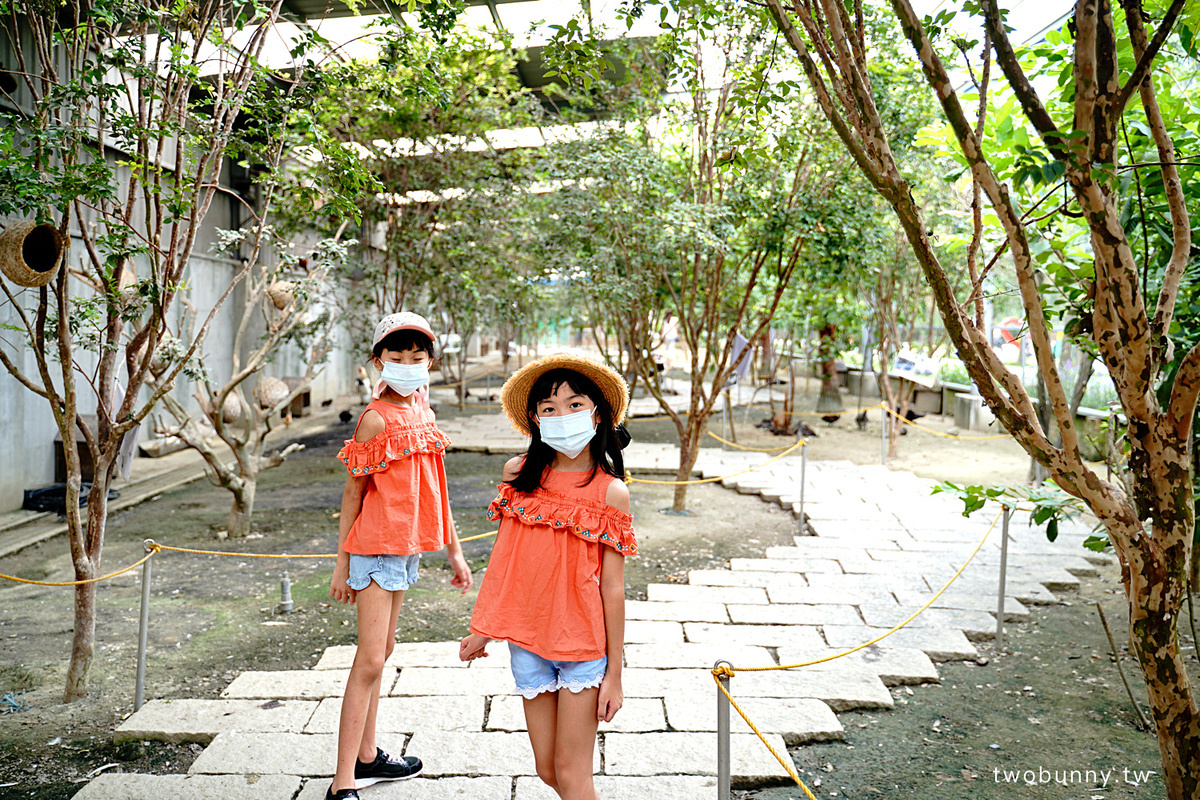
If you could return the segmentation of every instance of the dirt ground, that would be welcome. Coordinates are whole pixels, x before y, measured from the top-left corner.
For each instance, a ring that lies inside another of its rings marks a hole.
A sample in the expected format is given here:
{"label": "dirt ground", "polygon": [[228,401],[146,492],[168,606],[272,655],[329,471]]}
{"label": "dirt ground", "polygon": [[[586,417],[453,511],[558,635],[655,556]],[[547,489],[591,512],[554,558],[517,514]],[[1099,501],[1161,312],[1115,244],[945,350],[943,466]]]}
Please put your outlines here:
{"label": "dirt ground", "polygon": [[[895,689],[895,711],[842,714],[846,742],[792,748],[792,755],[818,797],[1162,797],[1155,737],[1132,728],[1132,714],[1090,601],[1103,602],[1118,642],[1125,641],[1122,604],[1114,574],[1065,597],[1066,605],[1035,611],[1035,622],[1010,627],[1011,647],[999,655],[982,646],[989,664],[943,664],[941,684]],[[23,708],[0,716],[0,798],[66,799],[98,770],[184,772],[201,747],[155,743],[112,744],[111,732],[132,710],[140,585],[137,571],[101,585],[95,658],[89,698],[66,706],[59,701],[72,627],[70,589],[0,586],[0,697],[0,708]],[[354,642],[353,609],[328,602],[329,559],[274,560],[167,553],[154,559],[146,698],[215,697],[239,672],[252,669],[301,669],[312,666],[326,646]],[[248,553],[329,553],[336,547],[337,513],[344,472],[333,456],[350,427],[311,437],[305,450],[262,478],[253,538],[219,542],[212,536],[227,511],[229,496],[201,481],[113,516],[105,550],[105,564],[116,567],[139,559],[145,537],[174,546]],[[792,517],[772,505],[707,484],[689,490],[690,517],[658,514],[670,501],[669,488],[638,484],[631,496],[642,553],[627,563],[628,597],[642,598],[648,582],[682,581],[689,569],[723,567],[731,557],[757,556],[769,545],[789,542],[797,527]],[[1011,442],[943,439],[912,431],[889,466],[935,477],[996,483],[1022,480],[1028,461]],[[449,586],[450,569],[435,556],[423,561],[421,582],[409,592],[397,635],[400,641],[445,640],[464,634],[474,593],[463,596]],[[447,457],[452,503],[462,536],[493,530],[483,517],[505,457],[455,453]],[[879,430],[876,418],[862,432],[845,416],[832,427],[818,421],[808,457],[879,463]],[[36,579],[68,580],[71,568],[61,537],[0,560],[0,572]],[[1111,777],[1107,787],[1026,785],[1024,770],[1048,770],[1113,768],[1156,772],[1137,787]],[[784,441],[751,427],[763,412],[735,413],[739,443],[774,448]],[[639,441],[675,441],[670,421],[633,421],[629,427]],[[288,571],[296,612],[286,616],[275,613],[283,570]],[[804,796],[795,786],[751,790],[742,796],[770,800]],[[486,564],[490,539],[466,544],[468,558],[476,570]],[[1022,772],[1015,783],[996,782],[994,769]],[[1136,667],[1125,664],[1136,684]]]}

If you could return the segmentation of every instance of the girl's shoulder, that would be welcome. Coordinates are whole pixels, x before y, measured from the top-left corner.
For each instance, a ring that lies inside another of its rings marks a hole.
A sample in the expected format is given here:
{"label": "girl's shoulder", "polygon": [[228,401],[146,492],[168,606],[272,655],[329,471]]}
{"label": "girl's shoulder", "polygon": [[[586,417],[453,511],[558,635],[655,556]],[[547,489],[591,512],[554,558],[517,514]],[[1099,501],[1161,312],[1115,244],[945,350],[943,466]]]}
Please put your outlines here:
{"label": "girl's shoulder", "polygon": [[612,477],[605,490],[605,503],[609,506],[619,511],[626,513],[630,513],[630,496],[628,487],[621,478]]}
{"label": "girl's shoulder", "polygon": [[516,478],[519,472],[521,466],[524,460],[524,456],[517,455],[510,459],[505,463],[502,474],[502,480],[506,482],[510,482]]}
{"label": "girl's shoulder", "polygon": [[385,431],[386,421],[382,413],[378,410],[369,406],[360,417],[353,440],[358,443],[363,443],[369,441]]}

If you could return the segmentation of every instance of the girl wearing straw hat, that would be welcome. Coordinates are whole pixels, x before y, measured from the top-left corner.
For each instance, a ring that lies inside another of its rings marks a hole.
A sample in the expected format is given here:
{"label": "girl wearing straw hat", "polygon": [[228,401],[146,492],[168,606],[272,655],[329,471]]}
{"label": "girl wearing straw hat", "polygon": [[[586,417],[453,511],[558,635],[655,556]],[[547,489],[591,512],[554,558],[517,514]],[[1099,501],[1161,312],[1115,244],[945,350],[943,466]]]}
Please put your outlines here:
{"label": "girl wearing straw hat", "polygon": [[637,553],[617,427],[624,416],[629,398],[626,383],[615,370],[579,355],[560,354],[534,361],[510,377],[502,391],[503,407],[513,426],[532,438],[527,453],[508,462],[487,518],[500,521],[500,528],[476,602],[468,635],[460,644],[460,659],[470,660],[487,655],[485,647],[492,640],[507,641],[516,689],[522,696],[538,776],[565,800],[596,800],[592,758],[599,720],[610,721],[623,703],[621,679],[624,632],[624,556]]}
{"label": "girl wearing straw hat", "polygon": [[422,402],[421,391],[427,384],[435,334],[422,316],[409,312],[386,315],[376,326],[372,351],[374,364],[382,375],[352,437],[338,454],[349,473],[342,500],[337,561],[331,581],[330,596],[341,602],[357,603],[358,641],[341,708],[336,771],[325,800],[348,800],[359,797],[356,790],[379,782],[408,779],[422,772],[421,760],[413,756],[393,758],[375,745],[375,726],[382,674],[394,647],[396,621],[407,589],[417,580],[420,553],[445,549],[455,576],[450,582],[465,592],[472,586],[472,575],[464,559],[451,516],[443,458],[449,441],[439,429],[427,402]]}

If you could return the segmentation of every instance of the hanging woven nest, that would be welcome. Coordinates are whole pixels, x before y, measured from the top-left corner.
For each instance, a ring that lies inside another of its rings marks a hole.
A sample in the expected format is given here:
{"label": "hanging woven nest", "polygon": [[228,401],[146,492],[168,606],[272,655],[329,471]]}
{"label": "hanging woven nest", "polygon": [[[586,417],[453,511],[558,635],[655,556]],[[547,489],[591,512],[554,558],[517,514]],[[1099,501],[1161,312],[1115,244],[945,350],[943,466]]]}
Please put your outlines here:
{"label": "hanging woven nest", "polygon": [[290,393],[290,389],[284,381],[270,376],[262,376],[255,389],[254,394],[260,406],[264,409],[273,407],[284,401]]}
{"label": "hanging woven nest", "polygon": [[56,228],[48,223],[38,224],[33,221],[22,221],[8,225],[0,234],[0,270],[7,279],[18,285],[26,287],[40,287],[49,283],[56,273],[61,263],[63,254],[63,241]]}
{"label": "hanging woven nest", "polygon": [[268,295],[276,309],[282,311],[286,309],[294,300],[295,286],[292,282],[286,281],[275,281],[270,286],[268,290]]}
{"label": "hanging woven nest", "polygon": [[224,423],[230,424],[240,419],[242,415],[242,407],[239,399],[236,393],[232,392],[227,394],[222,406],[222,419]]}

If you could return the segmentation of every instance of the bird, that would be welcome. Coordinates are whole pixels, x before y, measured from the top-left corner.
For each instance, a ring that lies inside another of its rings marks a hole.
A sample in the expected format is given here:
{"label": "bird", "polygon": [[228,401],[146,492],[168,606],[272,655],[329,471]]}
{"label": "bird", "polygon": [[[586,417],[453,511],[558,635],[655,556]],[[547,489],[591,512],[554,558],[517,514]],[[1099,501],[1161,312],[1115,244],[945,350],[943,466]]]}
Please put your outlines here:
{"label": "bird", "polygon": [[802,437],[809,438],[814,438],[819,435],[810,427],[802,421],[799,421],[797,427],[797,434]]}
{"label": "bird", "polygon": [[321,402],[321,407],[328,407],[332,404],[333,400],[333,398],[329,398]]}
{"label": "bird", "polygon": [[831,425],[835,423],[840,419],[840,415],[833,414],[835,415],[822,415],[821,419],[828,424]]}
{"label": "bird", "polygon": [[867,413],[865,410],[860,412],[855,418],[855,422],[859,430],[865,430],[867,423]]}
{"label": "bird", "polygon": [[353,414],[348,410],[344,410],[340,412],[339,417],[340,421],[344,424],[348,423],[353,419]]}

